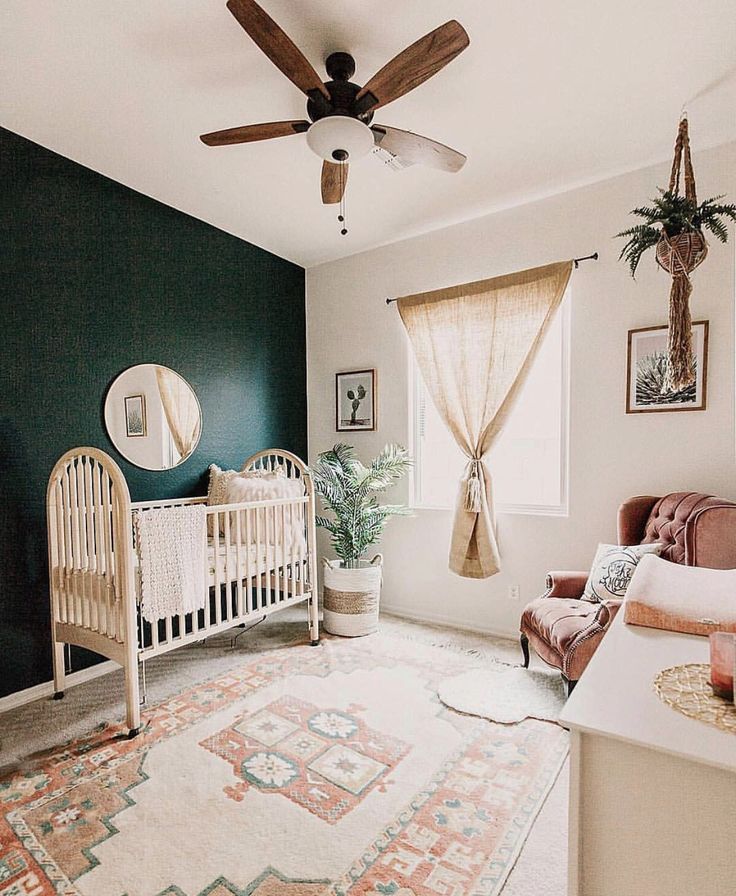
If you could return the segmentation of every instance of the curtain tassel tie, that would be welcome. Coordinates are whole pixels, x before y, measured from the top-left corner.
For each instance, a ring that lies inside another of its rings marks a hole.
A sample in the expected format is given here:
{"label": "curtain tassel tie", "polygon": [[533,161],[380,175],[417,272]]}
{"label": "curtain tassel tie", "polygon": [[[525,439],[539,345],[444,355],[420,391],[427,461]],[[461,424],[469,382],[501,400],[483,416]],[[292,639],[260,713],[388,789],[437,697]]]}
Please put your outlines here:
{"label": "curtain tassel tie", "polygon": [[476,513],[480,513],[482,509],[481,492],[482,484],[480,466],[480,461],[477,459],[472,459],[469,477],[466,482],[464,509],[469,512]]}

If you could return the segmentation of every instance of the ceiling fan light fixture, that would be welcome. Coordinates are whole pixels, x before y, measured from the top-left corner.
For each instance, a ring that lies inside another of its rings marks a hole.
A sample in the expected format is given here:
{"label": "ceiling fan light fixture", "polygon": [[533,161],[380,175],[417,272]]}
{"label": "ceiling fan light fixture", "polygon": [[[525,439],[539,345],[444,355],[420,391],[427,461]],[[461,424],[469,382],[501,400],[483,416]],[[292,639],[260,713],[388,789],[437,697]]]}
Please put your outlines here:
{"label": "ceiling fan light fixture", "polygon": [[367,125],[355,118],[343,115],[332,115],[320,119],[312,124],[307,132],[306,139],[311,150],[322,159],[331,162],[352,161],[370,152],[375,145],[373,132]]}

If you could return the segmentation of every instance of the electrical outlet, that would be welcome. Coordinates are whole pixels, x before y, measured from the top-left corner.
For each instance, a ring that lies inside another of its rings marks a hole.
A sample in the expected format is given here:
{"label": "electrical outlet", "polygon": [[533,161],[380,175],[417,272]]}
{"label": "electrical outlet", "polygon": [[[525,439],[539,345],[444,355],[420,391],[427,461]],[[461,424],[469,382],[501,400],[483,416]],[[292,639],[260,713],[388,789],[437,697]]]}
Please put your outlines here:
{"label": "electrical outlet", "polygon": [[513,600],[518,601],[520,597],[520,589],[518,585],[510,585],[508,588],[508,595],[509,599]]}

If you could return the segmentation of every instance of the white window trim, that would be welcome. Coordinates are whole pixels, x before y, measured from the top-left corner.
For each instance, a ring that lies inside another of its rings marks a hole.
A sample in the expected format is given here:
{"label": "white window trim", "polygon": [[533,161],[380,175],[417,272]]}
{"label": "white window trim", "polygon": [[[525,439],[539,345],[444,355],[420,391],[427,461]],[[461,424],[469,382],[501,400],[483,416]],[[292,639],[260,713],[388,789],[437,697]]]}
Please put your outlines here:
{"label": "white window trim", "polygon": [[[567,517],[569,513],[570,394],[571,388],[570,375],[571,299],[569,285],[558,312],[562,315],[561,363],[562,369],[562,409],[560,425],[560,465],[561,502],[557,505],[509,504],[495,503],[496,513],[556,517]],[[412,455],[415,461],[410,476],[410,504],[412,509],[418,511],[437,511],[446,512],[453,507],[424,504],[421,499],[421,478],[415,471],[421,468],[422,441],[417,411],[422,383],[413,353],[409,346],[409,379],[410,387],[409,408],[411,416]],[[458,479],[462,471],[458,470]]]}

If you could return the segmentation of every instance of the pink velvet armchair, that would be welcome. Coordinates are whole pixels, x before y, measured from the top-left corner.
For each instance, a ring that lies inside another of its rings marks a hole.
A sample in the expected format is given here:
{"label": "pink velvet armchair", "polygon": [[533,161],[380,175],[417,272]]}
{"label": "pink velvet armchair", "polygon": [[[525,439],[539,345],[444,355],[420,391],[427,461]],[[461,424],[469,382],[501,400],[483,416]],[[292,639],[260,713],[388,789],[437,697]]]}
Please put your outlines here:
{"label": "pink velvet armchair", "polygon": [[[736,568],[736,504],[716,497],[692,492],[677,492],[660,497],[642,496],[630,498],[621,505],[618,512],[618,543],[624,545],[659,542],[665,545],[661,557],[674,563],[715,568]],[[569,693],[576,684],[621,605],[620,599],[596,603],[580,600],[589,572],[554,571],[548,573],[546,593],[525,607],[520,624],[520,642],[526,668],[529,664],[531,646],[543,661],[560,671]]]}

